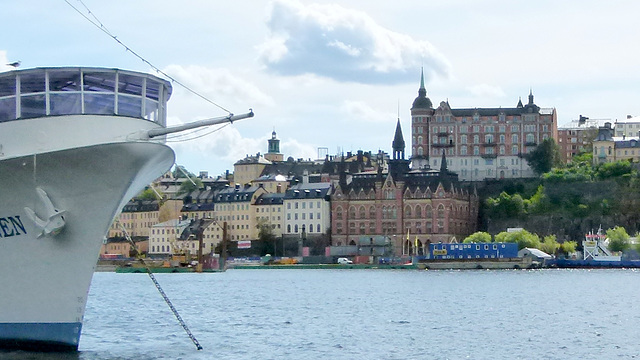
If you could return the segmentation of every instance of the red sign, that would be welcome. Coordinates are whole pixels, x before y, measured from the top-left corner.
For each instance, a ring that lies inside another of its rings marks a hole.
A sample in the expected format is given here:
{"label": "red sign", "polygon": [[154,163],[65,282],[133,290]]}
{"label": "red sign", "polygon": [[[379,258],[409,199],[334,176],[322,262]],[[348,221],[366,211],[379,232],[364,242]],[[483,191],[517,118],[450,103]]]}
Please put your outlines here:
{"label": "red sign", "polygon": [[247,249],[251,248],[251,241],[237,241],[238,249]]}

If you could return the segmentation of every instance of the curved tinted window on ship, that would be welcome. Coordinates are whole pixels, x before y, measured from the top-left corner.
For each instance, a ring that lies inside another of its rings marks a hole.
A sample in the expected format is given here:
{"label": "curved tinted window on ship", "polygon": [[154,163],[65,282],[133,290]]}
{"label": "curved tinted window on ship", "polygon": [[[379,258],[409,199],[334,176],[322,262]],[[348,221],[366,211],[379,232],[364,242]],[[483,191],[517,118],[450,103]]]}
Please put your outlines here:
{"label": "curved tinted window on ship", "polygon": [[0,122],[21,119],[48,116],[81,114],[114,115],[143,118],[164,125],[166,124],[165,104],[171,94],[171,84],[165,81],[160,81],[146,74],[113,69],[79,68],[38,68],[34,69],[0,73]]}

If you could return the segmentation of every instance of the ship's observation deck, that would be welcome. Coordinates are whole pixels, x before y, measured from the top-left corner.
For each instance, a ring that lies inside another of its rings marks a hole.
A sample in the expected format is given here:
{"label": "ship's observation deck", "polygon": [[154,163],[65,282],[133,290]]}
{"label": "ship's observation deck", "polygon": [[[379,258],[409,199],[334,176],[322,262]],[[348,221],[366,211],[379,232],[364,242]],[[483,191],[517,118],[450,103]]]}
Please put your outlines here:
{"label": "ship's observation deck", "polygon": [[103,115],[116,115],[141,118],[157,123],[166,126],[166,104],[171,94],[172,88],[170,82],[151,75],[137,72],[115,69],[74,67],[65,67],[61,68],[37,68],[0,73],[0,122],[38,117],[82,114]]}

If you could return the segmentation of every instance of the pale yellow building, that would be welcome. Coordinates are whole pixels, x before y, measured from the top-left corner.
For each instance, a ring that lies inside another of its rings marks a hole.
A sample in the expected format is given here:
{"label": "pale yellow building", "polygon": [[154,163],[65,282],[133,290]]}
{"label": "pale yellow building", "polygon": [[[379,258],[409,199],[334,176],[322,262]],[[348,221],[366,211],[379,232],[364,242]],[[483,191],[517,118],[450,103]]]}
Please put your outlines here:
{"label": "pale yellow building", "polygon": [[156,200],[132,200],[127,204],[109,229],[108,238],[117,237],[125,237],[125,232],[122,228],[123,226],[128,235],[132,237],[148,237],[150,228],[159,221],[160,209],[159,202]]}
{"label": "pale yellow building", "polygon": [[278,237],[282,236],[284,227],[284,212],[283,201],[286,193],[265,193],[258,198],[254,206],[255,208],[256,223],[258,227],[263,226],[267,226],[271,228],[271,232],[274,236]]}
{"label": "pale yellow building", "polygon": [[236,185],[236,187],[223,190],[216,193],[215,198],[215,215],[214,219],[220,224],[226,222],[228,226],[228,240],[232,241],[249,240],[254,240],[258,238],[258,233],[257,218],[255,214],[255,204],[260,195],[265,194],[266,190],[262,187],[252,186],[243,186]]}
{"label": "pale yellow building", "polygon": [[640,162],[640,138],[636,136],[628,136],[624,135],[620,137],[613,136],[615,130],[611,127],[611,123],[606,123],[605,126],[598,128],[598,134],[593,143],[593,164],[595,165],[603,163],[612,162],[623,160],[628,160],[632,162]]}
{"label": "pale yellow building", "polygon": [[148,250],[149,255],[170,255],[178,251],[177,241],[179,238],[183,230],[190,224],[191,220],[186,220],[172,219],[165,222],[154,224],[151,228],[149,238]]}
{"label": "pale yellow building", "polygon": [[259,153],[254,156],[248,156],[234,164],[234,175],[233,179],[235,184],[239,184],[242,186],[249,184],[254,180],[260,177],[264,169],[268,165],[273,163],[267,159],[261,154]]}

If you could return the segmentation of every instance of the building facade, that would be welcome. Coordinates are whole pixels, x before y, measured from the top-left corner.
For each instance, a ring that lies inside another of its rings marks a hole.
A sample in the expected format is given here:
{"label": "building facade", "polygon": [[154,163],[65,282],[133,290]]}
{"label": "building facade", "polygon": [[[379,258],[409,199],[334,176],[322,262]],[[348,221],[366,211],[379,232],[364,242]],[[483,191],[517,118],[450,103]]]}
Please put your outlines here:
{"label": "building facade", "polygon": [[409,170],[409,162],[404,159],[404,142],[398,121],[393,143],[393,159],[388,163],[389,172],[383,173],[381,166],[377,172],[353,174],[349,183],[344,173],[331,197],[332,219],[332,246],[357,245],[362,237],[382,237],[392,240],[394,255],[424,254],[430,243],[446,243],[458,241],[475,231],[478,213],[478,195],[460,187],[456,175],[447,169],[445,156],[441,156],[442,164],[440,171],[423,169]]}
{"label": "building facade", "polygon": [[616,120],[614,124],[615,133],[615,137],[636,137],[640,136],[640,116],[633,117],[632,115],[627,115],[626,119],[622,120]]}
{"label": "building facade", "polygon": [[181,233],[189,224],[192,221],[188,219],[183,220],[179,219],[172,219],[162,223],[154,224],[151,228],[149,238],[148,255],[170,255],[179,252],[177,241],[179,238]]}
{"label": "building facade", "polygon": [[575,155],[586,152],[591,152],[594,140],[598,132],[598,128],[611,121],[604,119],[590,119],[581,115],[578,120],[574,120],[567,124],[558,128],[558,134],[557,143],[560,150],[560,155],[563,163],[569,163]]}
{"label": "building facade", "polygon": [[475,181],[490,179],[533,177],[534,173],[523,157],[544,140],[548,138],[557,139],[557,114],[555,108],[541,108],[534,103],[534,97],[531,91],[526,106],[520,100],[515,108],[451,108],[448,101],[441,102],[437,108],[433,108],[432,101],[427,97],[423,74],[420,88],[411,108],[412,138],[412,164],[414,169],[438,168],[441,155],[446,154],[448,168],[459,175],[459,179],[465,181]]}
{"label": "building facade", "polygon": [[311,236],[325,234],[329,229],[331,224],[330,219],[330,214],[331,208],[330,204],[331,184],[326,182],[322,183],[303,183],[291,186],[286,192],[283,200],[284,216],[284,235],[290,235]]}
{"label": "building facade", "polygon": [[125,232],[132,237],[148,237],[151,226],[158,223],[160,212],[160,205],[158,200],[137,200],[135,199],[128,202],[111,226],[108,233],[108,238],[119,237],[125,237]]}
{"label": "building facade", "polygon": [[640,162],[640,137],[636,136],[633,137],[624,135],[619,137],[613,135],[618,133],[617,132],[608,121],[604,126],[598,129],[598,133],[593,143],[593,165],[605,163],[614,162],[621,160],[626,160],[637,163]]}
{"label": "building facade", "polygon": [[266,226],[271,229],[272,234],[277,237],[281,237],[283,233],[284,223],[284,217],[283,202],[285,194],[283,193],[266,193],[259,196],[255,204],[256,223],[258,227],[262,226]]}

